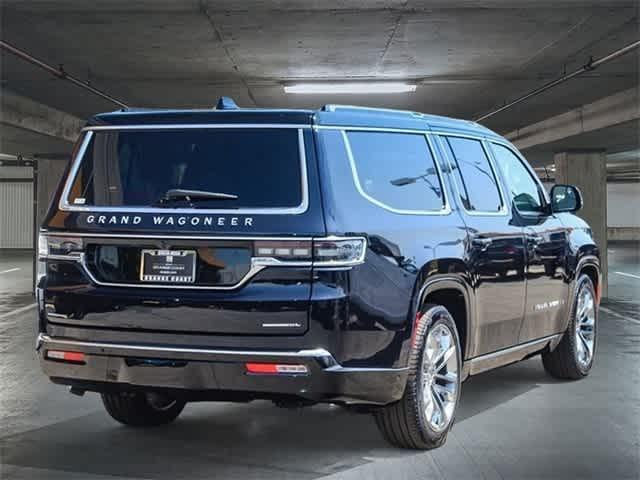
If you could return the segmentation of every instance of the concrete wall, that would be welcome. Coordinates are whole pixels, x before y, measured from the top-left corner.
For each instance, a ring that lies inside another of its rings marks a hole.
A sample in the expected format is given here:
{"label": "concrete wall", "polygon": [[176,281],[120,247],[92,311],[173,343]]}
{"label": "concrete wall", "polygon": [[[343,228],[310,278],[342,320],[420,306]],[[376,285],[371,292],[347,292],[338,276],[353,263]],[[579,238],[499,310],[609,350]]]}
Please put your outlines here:
{"label": "concrete wall", "polygon": [[37,225],[39,226],[43,217],[47,211],[51,201],[52,197],[56,190],[67,163],[66,161],[56,160],[38,160],[38,183],[37,200],[38,204],[37,219]]}
{"label": "concrete wall", "polygon": [[608,201],[607,208],[607,223],[609,227],[640,227],[640,183],[608,183],[607,188]]}
{"label": "concrete wall", "polygon": [[0,179],[32,179],[33,175],[32,167],[5,166],[0,166]]}
{"label": "concrete wall", "polygon": [[608,199],[607,202],[607,216],[608,236],[609,240],[628,241],[640,241],[640,183],[608,183],[607,188]]}
{"label": "concrete wall", "polygon": [[33,249],[33,169],[30,167],[1,165],[0,170],[0,249]]}
{"label": "concrete wall", "polygon": [[29,249],[33,248],[33,184],[31,180],[23,182],[14,181],[10,182],[0,182],[0,249]]}
{"label": "concrete wall", "polygon": [[[607,183],[607,236],[610,241],[640,241],[640,183]],[[549,191],[554,184],[553,183],[543,182],[544,187]]]}

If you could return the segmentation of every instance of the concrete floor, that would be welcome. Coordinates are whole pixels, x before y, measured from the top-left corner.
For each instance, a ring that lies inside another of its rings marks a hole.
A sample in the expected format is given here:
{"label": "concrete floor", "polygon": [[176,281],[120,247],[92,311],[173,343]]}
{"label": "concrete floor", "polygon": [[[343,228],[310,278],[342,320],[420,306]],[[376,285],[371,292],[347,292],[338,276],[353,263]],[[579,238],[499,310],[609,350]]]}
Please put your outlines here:
{"label": "concrete floor", "polygon": [[640,317],[637,312],[640,299],[640,263],[637,245],[611,245],[610,301],[601,309],[598,359],[590,377],[580,382],[557,382],[545,376],[539,357],[470,379],[465,383],[457,421],[445,447],[431,452],[403,451],[391,448],[382,440],[370,416],[350,414],[338,407],[321,406],[300,410],[280,410],[263,401],[245,405],[221,404],[190,404],[175,424],[147,431],[123,428],[111,420],[103,410],[97,396],[89,393],[81,399],[48,382],[40,373],[33,350],[35,326],[33,309],[6,314],[33,302],[27,293],[31,282],[29,255],[0,256],[0,479],[78,479],[153,478],[296,479],[319,478],[343,479],[508,478],[640,478]]}

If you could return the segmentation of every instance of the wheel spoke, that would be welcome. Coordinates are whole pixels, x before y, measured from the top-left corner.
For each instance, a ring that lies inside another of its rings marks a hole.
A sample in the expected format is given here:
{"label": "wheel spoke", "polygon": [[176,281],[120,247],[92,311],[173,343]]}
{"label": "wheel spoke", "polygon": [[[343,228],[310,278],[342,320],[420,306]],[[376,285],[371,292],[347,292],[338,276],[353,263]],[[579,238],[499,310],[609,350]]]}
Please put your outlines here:
{"label": "wheel spoke", "polygon": [[452,345],[445,350],[441,351],[439,355],[436,359],[434,363],[438,372],[447,364],[449,360],[455,352],[455,346]]}
{"label": "wheel spoke", "polygon": [[591,351],[591,341],[587,340],[584,336],[582,332],[579,332],[579,337],[585,349],[588,356],[587,356],[586,360],[588,360],[592,352]]}
{"label": "wheel spoke", "polygon": [[578,314],[578,318],[583,318],[588,316],[587,314],[591,312],[594,307],[593,300],[590,295],[591,294],[586,293],[581,295],[579,302]]}
{"label": "wheel spoke", "polygon": [[584,344],[581,338],[581,336],[577,331],[576,333],[576,348],[579,360],[580,358],[581,360],[584,355],[584,348],[585,350]]}
{"label": "wheel spoke", "polygon": [[578,363],[584,367],[588,366],[592,359],[594,353],[595,341],[595,301],[591,291],[587,288],[583,287],[578,294],[575,322],[575,331],[576,353]]}
{"label": "wheel spoke", "polygon": [[444,409],[442,405],[441,401],[437,394],[430,388],[432,403],[434,408],[431,417],[431,421],[433,426],[439,429],[444,419]]}
{"label": "wheel spoke", "polygon": [[436,379],[443,381],[447,383],[455,383],[457,380],[457,374],[456,374],[452,372],[448,372],[444,374],[440,373],[436,373],[435,378]]}
{"label": "wheel spoke", "polygon": [[425,384],[423,388],[423,403],[424,401],[425,414],[429,417],[430,417],[430,413],[428,412],[432,411],[433,407],[433,400],[431,390],[431,388],[429,384]]}
{"label": "wheel spoke", "polygon": [[433,384],[432,388],[436,396],[444,402],[448,402],[453,401],[455,389],[450,389],[445,386],[438,384]]}

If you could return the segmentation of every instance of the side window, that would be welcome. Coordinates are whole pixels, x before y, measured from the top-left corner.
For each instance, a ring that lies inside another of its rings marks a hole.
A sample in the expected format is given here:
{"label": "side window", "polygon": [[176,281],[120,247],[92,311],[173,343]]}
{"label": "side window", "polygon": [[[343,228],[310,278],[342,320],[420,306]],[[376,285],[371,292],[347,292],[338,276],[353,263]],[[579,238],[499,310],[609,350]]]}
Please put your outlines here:
{"label": "side window", "polygon": [[346,133],[351,152],[355,179],[363,195],[375,204],[397,213],[431,211],[441,211],[444,207],[444,196],[441,182],[425,136],[420,134],[356,131]]}
{"label": "side window", "polygon": [[538,184],[534,179],[529,171],[524,165],[519,157],[514,154],[509,148],[499,144],[492,143],[492,147],[497,163],[503,174],[514,203],[519,212],[526,213],[540,213],[544,212],[544,205]]}
{"label": "side window", "polygon": [[453,174],[457,183],[462,203],[466,210],[472,212],[484,212],[489,213],[501,211],[502,203],[495,173],[492,168],[480,140],[457,137],[444,137],[444,144],[454,162],[452,166]]}

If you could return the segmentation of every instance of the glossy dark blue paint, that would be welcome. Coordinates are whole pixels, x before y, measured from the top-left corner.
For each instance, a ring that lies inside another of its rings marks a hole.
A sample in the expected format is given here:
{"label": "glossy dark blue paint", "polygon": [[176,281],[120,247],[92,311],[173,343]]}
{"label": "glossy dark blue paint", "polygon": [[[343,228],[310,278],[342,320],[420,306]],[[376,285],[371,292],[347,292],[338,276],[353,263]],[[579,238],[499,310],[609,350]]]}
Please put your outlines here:
{"label": "glossy dark blue paint", "polygon": [[[94,212],[69,212],[58,210],[59,190],[42,227],[49,232],[157,235],[160,240],[166,235],[257,236],[365,236],[369,244],[364,264],[342,270],[267,268],[246,285],[233,292],[140,289],[96,286],[70,262],[49,260],[48,277],[42,280],[43,303],[52,304],[69,319],[50,318],[40,309],[41,330],[52,336],[81,340],[246,349],[282,350],[324,348],[345,368],[405,368],[415,319],[426,303],[439,301],[452,311],[461,333],[465,360],[565,330],[570,293],[579,270],[592,267],[598,276],[598,250],[587,225],[572,213],[547,214],[533,218],[519,215],[508,195],[504,194],[504,215],[473,215],[463,209],[438,135],[466,135],[481,139],[490,154],[489,140],[507,143],[502,137],[473,122],[412,113],[333,106],[320,111],[203,110],[199,111],[129,111],[98,115],[88,122],[92,126],[191,124],[276,124],[303,125],[309,187],[309,209],[298,215],[252,215],[251,225],[246,225],[243,213],[215,214],[225,219],[223,224],[204,229],[201,220],[194,226],[190,218],[206,215],[192,212],[180,227],[154,224],[153,217],[164,213]],[[430,135],[430,145],[442,172],[442,179],[447,195],[447,210],[428,214],[400,214],[384,209],[365,198],[356,188],[342,134],[342,129],[406,129]],[[141,220],[134,225],[86,222],[89,215],[139,215]],[[258,325],[267,317],[302,325],[266,332]],[[557,299],[562,304],[553,310],[538,307]],[[149,240],[133,238],[130,244],[144,246]],[[178,241],[167,239],[162,244],[168,249]],[[238,225],[230,225],[234,216],[239,218]],[[163,320],[153,319],[161,311]]]}

